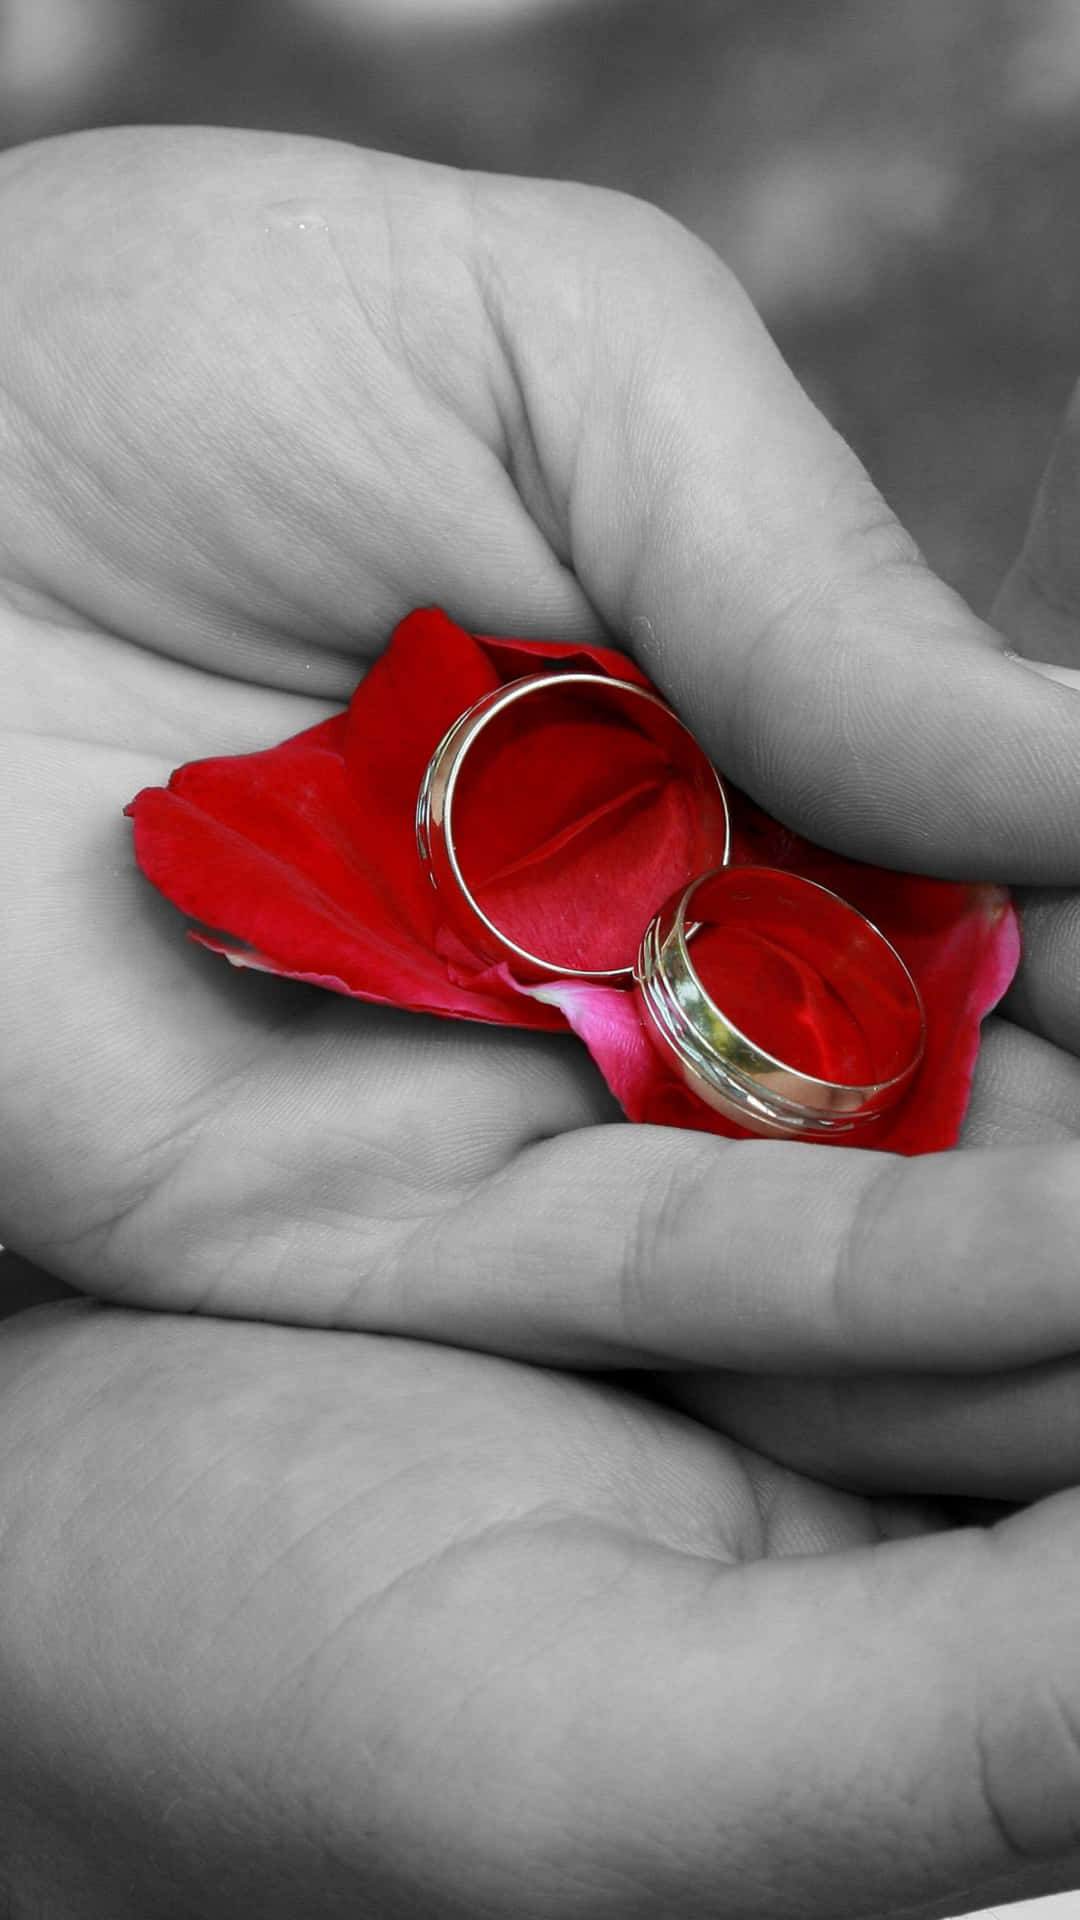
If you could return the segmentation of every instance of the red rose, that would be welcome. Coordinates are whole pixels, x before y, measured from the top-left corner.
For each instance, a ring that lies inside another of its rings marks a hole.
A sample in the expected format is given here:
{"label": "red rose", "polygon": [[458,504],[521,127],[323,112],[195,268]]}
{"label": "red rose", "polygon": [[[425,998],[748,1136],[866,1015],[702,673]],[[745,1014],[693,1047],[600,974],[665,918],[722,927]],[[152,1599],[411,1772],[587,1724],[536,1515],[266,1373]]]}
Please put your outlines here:
{"label": "red rose", "polygon": [[[740,1130],[694,1100],[649,1041],[631,992],[572,978],[523,986],[507,965],[478,962],[450,926],[418,858],[414,822],[417,793],[430,757],[448,727],[485,692],[551,665],[650,684],[629,659],[608,649],[471,636],[433,609],[405,619],[343,713],[265,752],[189,763],[173,774],[167,788],[146,788],[129,805],[139,866],[156,887],[207,930],[191,936],[233,961],[363,998],[442,1015],[553,1030],[572,1028],[583,1040],[630,1118],[736,1135]],[[574,952],[581,966],[611,965],[610,954],[630,951],[683,867],[691,839],[684,794],[656,746],[593,707],[570,720],[557,712],[485,771],[483,802],[465,822],[472,857],[484,866],[501,925],[526,946],[559,927],[560,954]],[[1007,989],[1019,957],[1018,922],[1005,889],[896,874],[848,860],[801,840],[731,788],[732,862],[785,868],[826,885],[872,920],[899,951],[922,993],[927,1023],[926,1055],[917,1085],[900,1107],[852,1142],[910,1154],[954,1145],[969,1095],[981,1019]],[[589,926],[582,924],[583,875],[599,870],[618,879],[590,897]]]}

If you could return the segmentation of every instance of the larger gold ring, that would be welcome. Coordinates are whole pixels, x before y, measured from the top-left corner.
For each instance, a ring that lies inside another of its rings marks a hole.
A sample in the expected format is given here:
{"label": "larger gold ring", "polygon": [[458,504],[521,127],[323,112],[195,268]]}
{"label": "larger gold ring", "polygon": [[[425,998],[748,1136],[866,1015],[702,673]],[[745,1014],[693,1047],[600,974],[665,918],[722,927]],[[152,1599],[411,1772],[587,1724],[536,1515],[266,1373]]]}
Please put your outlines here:
{"label": "larger gold ring", "polygon": [[[497,688],[470,707],[445,734],[429,762],[419,791],[416,813],[416,838],[420,858],[453,924],[474,955],[490,962],[507,961],[523,984],[568,976],[608,985],[633,986],[635,954],[628,951],[624,965],[594,969],[565,964],[556,955],[536,953],[518,944],[483,910],[455,835],[455,802],[468,758],[481,735],[521,704],[542,694],[567,691],[616,710],[665,753],[674,771],[692,790],[695,840],[686,872],[672,875],[673,884],[684,884],[704,867],[722,866],[728,859],[730,826],[724,786],[701,747],[665,702],[649,689],[601,674],[573,671],[526,676]],[[618,884],[617,873],[601,876],[605,888]],[[661,903],[645,902],[646,913]]]}
{"label": "larger gold ring", "polygon": [[[702,876],[668,902],[645,931],[637,966],[638,1005],[651,1036],[697,1098],[744,1128],[763,1135],[828,1139],[870,1125],[903,1098],[917,1073],[925,1048],[925,1018],[921,998],[907,967],[884,935],[852,906],[818,884],[787,872],[737,865]],[[769,927],[761,936],[762,976],[770,975],[770,961],[802,970],[816,990],[817,1005],[835,1015],[832,1031],[846,1033],[857,1070],[832,1079],[771,1049],[764,1038],[777,1021],[765,978],[754,981],[752,965],[738,982],[739,996],[755,1003],[741,1027],[709,988],[694,955],[707,934],[722,971],[726,934]]]}

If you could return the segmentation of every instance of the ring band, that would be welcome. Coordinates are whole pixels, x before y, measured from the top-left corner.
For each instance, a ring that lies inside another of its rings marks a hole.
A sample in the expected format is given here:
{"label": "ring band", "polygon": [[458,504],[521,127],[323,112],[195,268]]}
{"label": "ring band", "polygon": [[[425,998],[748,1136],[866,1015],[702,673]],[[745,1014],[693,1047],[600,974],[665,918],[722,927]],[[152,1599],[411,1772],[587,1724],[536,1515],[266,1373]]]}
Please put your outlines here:
{"label": "ring band", "polygon": [[[912,1084],[925,1049],[925,1017],[920,994],[906,966],[884,935],[853,907],[819,884],[786,872],[746,866],[703,875],[665,905],[644,933],[636,973],[638,1003],[651,1037],[675,1066],[688,1089],[713,1109],[752,1132],[769,1136],[831,1138],[867,1125],[894,1106]],[[856,1080],[826,1078],[783,1059],[740,1029],[708,990],[691,956],[704,928],[714,931],[722,958],[725,925],[750,925],[760,910],[802,929],[803,963],[815,973],[826,1000],[839,1011],[873,1077]]]}
{"label": "ring band", "polygon": [[419,790],[416,813],[416,839],[420,859],[451,920],[479,959],[509,962],[523,985],[568,976],[601,984],[633,986],[634,956],[628,954],[625,965],[596,969],[568,966],[518,945],[484,912],[466,875],[455,836],[454,803],[467,757],[482,734],[521,703],[541,693],[570,691],[613,707],[666,755],[672,767],[693,790],[696,803],[691,811],[697,836],[686,878],[706,867],[724,867],[729,853],[730,824],[724,784],[694,737],[658,695],[634,683],[587,672],[534,674],[508,683],[487,694],[462,714],[442,739],[429,762]]}
{"label": "ring band", "polygon": [[[510,962],[521,985],[566,977],[633,989],[644,1028],[694,1097],[748,1131],[773,1137],[831,1139],[868,1127],[904,1097],[921,1066],[926,1040],[925,1014],[918,988],[898,952],[872,922],[828,888],[790,872],[755,866],[729,867],[730,822],[724,784],[693,737],[661,698],[646,687],[587,672],[534,674],[494,689],[459,716],[431,756],[417,797],[416,838],[420,859],[453,925],[479,960]],[[570,966],[517,944],[484,910],[466,876],[455,837],[454,806],[467,756],[487,728],[537,693],[569,691],[614,706],[655,745],[694,792],[697,838],[689,871],[648,923],[633,963],[600,969]]]}

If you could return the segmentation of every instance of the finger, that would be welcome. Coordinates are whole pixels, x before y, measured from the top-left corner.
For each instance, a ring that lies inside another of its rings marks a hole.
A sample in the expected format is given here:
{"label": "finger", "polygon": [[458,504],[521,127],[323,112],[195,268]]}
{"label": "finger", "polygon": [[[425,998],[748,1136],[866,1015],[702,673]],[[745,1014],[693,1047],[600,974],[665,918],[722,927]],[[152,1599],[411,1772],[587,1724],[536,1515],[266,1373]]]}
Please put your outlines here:
{"label": "finger", "polygon": [[697,1373],[657,1377],[661,1397],[699,1420],[799,1473],[860,1494],[963,1497],[991,1501],[1029,1502],[1080,1483],[1080,1362],[1070,1357],[1054,1363],[991,1375],[866,1375],[855,1378],[758,1378],[731,1373]]}
{"label": "finger", "polygon": [[[1080,512],[1080,388],[1076,388],[1039,488],[1022,550],[998,594],[991,617],[1029,669],[1076,692],[1080,687]],[[1080,995],[1077,991],[1077,958],[1080,953],[1080,900],[1070,892],[1037,888],[1019,895],[1023,925],[1022,962],[1004,1009],[1010,1018],[1074,1053],[1080,1052]]]}
{"label": "finger", "polygon": [[[7,1829],[49,1882],[102,1885],[101,1912],[152,1911],[165,1881],[186,1912],[235,1913],[238,1891],[275,1920],[319,1900],[343,1915],[374,1896],[380,1912],[486,1912],[526,1920],[568,1911],[687,1920],[726,1911],[755,1920],[849,1920],[869,1912],[957,1913],[977,1888],[1013,1897],[1068,1884],[1079,1848],[1075,1637],[1080,1510],[1069,1495],[988,1532],[933,1532],[822,1553],[782,1517],[776,1559],[762,1559],[773,1527],[764,1503],[726,1549],[710,1505],[731,1490],[706,1447],[663,1426],[664,1464],[632,1414],[550,1375],[399,1344],[309,1340],[281,1331],[61,1311],[50,1323],[25,1324],[4,1344],[5,1682],[20,1734],[0,1747]],[[783,1475],[762,1467],[758,1484],[787,1506]]]}
{"label": "finger", "polygon": [[[210,676],[132,653],[133,671],[112,675],[119,644],[95,640],[72,652],[50,631],[49,675],[24,674],[32,693],[12,696],[26,730],[4,741],[4,782],[12,798],[9,832],[0,836],[0,885],[11,903],[2,955],[11,991],[0,995],[0,1083],[10,1120],[0,1144],[0,1239],[79,1286],[118,1285],[127,1299],[273,1313],[331,1321],[356,1289],[358,1262],[375,1271],[383,1248],[405,1237],[416,1219],[454,1201],[532,1139],[613,1118],[618,1110],[589,1058],[575,1040],[420,1019],[248,971],[239,973],[177,935],[171,909],[149,893],[135,867],[121,806],[139,783],[166,778],[186,710],[221,751],[244,750],[309,722],[309,703],[277,692],[207,687]],[[154,754],[120,745],[130,734],[154,743]]]}
{"label": "finger", "polygon": [[1061,1049],[1080,1056],[1080,893],[1063,889],[1021,889],[1017,895],[1022,927],[1021,956],[1018,972],[1000,1011],[1006,1016]]}
{"label": "finger", "polygon": [[[63,1277],[127,1300],[423,1337],[565,1365],[693,1365],[818,1374],[858,1370],[980,1372],[1054,1359],[1080,1345],[1080,1295],[1076,1286],[1080,1145],[1069,1137],[1077,1092],[1068,1062],[1057,1091],[1063,1140],[1039,1120],[1037,1086],[1013,1102],[1013,1126],[1039,1146],[905,1159],[780,1142],[729,1142],[670,1129],[598,1125],[612,1111],[596,1074],[572,1041],[442,1024],[301,993],[302,1009],[263,999],[201,952],[148,938],[145,964],[120,988],[106,964],[88,974],[107,1051],[137,1012],[146,1041],[115,1096],[116,1121],[108,1139],[91,1122],[99,1074],[90,1035],[84,1041],[84,1071],[60,1108],[43,1095],[10,1149],[7,1240]],[[53,1043],[45,1021],[25,1062],[18,1031],[6,1035],[11,1072],[30,1090],[62,1084],[69,1029],[56,1021],[56,1060],[36,1057]],[[67,963],[54,916],[51,945],[28,951],[43,1008],[68,990]],[[36,1158],[48,1122],[53,1151],[76,1168],[61,1204],[44,1207]],[[120,868],[92,902],[103,953],[133,874]],[[161,1023],[154,1008],[182,1001],[188,1020]]]}
{"label": "finger", "polygon": [[[11,919],[7,958],[20,977],[34,982],[32,1017],[0,1010],[6,1073],[19,1116],[6,1141],[1,1237],[76,1284],[112,1289],[120,1298],[418,1334],[581,1365],[596,1361],[760,1366],[816,1371],[929,1365],[948,1371],[1054,1357],[1075,1342],[1069,1165],[1050,1207],[1043,1206],[1055,1162],[975,1155],[969,1186],[948,1157],[923,1169],[865,1155],[779,1144],[734,1147],[685,1133],[595,1125],[611,1116],[609,1097],[582,1051],[571,1041],[446,1025],[316,995],[295,984],[236,975],[193,946],[161,937],[137,886],[116,803],[154,764],[116,766],[97,744],[50,759],[39,742],[20,789],[15,743],[7,748],[14,789],[34,796],[33,813],[16,812],[7,845],[23,910]],[[1040,1131],[1039,1088],[1001,1062],[1001,1105],[1012,1102],[1016,1138],[1043,1138],[1075,1113],[1072,1069],[1066,1062]],[[72,954],[78,955],[78,1006],[93,1005],[94,1023],[71,1024]],[[42,1144],[66,1171],[63,1189],[42,1180]],[[110,1127],[100,1125],[101,1087],[110,1087]],[[125,966],[117,965],[117,928],[123,928]]]}
{"label": "finger", "polygon": [[[969,1106],[961,1129],[961,1143],[968,1147],[1009,1147],[1080,1139],[1080,1063],[1069,1049],[1074,1038],[1080,1042],[1080,1021],[1074,1012],[1072,1019],[1058,1018],[1052,1040],[1009,1019],[991,1016],[983,1026]],[[1053,998],[1053,1013],[1065,1013],[1065,998]],[[1041,1017],[1027,1021],[1027,1026],[1042,1026]],[[1062,966],[1062,987],[1066,985],[1066,968]],[[1035,945],[1042,945],[1036,932]]]}
{"label": "finger", "polygon": [[537,188],[490,181],[477,194],[489,289],[503,336],[513,343],[528,429],[548,492],[562,507],[575,570],[593,601],[697,729],[721,768],[772,812],[818,840],[876,861],[961,876],[1070,881],[1080,876],[1080,845],[1072,828],[1080,807],[1080,711],[1069,690],[1028,673],[922,562],[855,460],[801,392],[739,290],[704,248],[644,209],[613,200],[601,229],[593,201],[547,191],[563,276],[588,254],[587,304],[539,302],[535,258]]}
{"label": "finger", "polygon": [[569,1139],[538,1142],[432,1226],[420,1226],[370,1284],[361,1276],[348,1307],[358,1323],[559,1363],[717,1366],[737,1370],[826,1374],[874,1371],[984,1372],[1056,1359],[1080,1345],[1076,1250],[1080,1233],[1080,1144],[1051,1142],[1034,1148],[934,1155],[912,1160],[782,1142],[727,1142],[645,1127],[589,1129]]}
{"label": "finger", "polygon": [[[237,674],[338,694],[408,606],[435,599],[473,627],[577,637],[606,625],[626,640],[694,725],[726,774],[811,837],[882,862],[968,877],[1067,883],[1080,877],[1080,850],[1068,826],[1080,802],[1080,716],[1068,690],[1027,673],[922,565],[852,457],[799,390],[746,301],[706,248],[652,210],[620,197],[557,185],[472,178],[312,143],[198,131],[88,137],[6,161],[0,220],[13,270],[5,282],[4,387],[20,398],[5,515],[11,568],[121,633]],[[62,443],[63,466],[46,474],[35,449]],[[108,513],[94,491],[105,463]]]}
{"label": "finger", "polygon": [[1080,558],[1077,553],[1080,530],[1080,386],[1073,395],[1038,490],[1022,550],[997,596],[991,619],[1019,654],[1037,663],[1049,663],[1041,668],[1075,687],[1080,666]]}
{"label": "finger", "polygon": [[[595,1607],[608,1611],[603,1639],[577,1618],[573,1662],[560,1647],[553,1686],[566,1674],[565,1749],[572,1759],[567,1791],[587,1794],[597,1857],[612,1854],[616,1782],[624,1823],[620,1868],[631,1886],[648,1884],[657,1912],[699,1914],[707,1886],[718,1909],[763,1916],[968,1911],[977,1890],[996,1887],[995,1900],[1071,1886],[1080,1844],[1080,1768],[1075,1730],[1080,1709],[1074,1648],[1080,1550],[1080,1504],[1070,1494],[985,1531],[933,1535],[835,1556],[771,1561],[733,1574],[686,1565],[676,1585],[670,1564],[642,1570]],[[630,1799],[618,1753],[627,1720],[644,1730]],[[621,1704],[617,1719],[602,1707],[614,1698]],[[597,1730],[582,1743],[582,1721]]]}

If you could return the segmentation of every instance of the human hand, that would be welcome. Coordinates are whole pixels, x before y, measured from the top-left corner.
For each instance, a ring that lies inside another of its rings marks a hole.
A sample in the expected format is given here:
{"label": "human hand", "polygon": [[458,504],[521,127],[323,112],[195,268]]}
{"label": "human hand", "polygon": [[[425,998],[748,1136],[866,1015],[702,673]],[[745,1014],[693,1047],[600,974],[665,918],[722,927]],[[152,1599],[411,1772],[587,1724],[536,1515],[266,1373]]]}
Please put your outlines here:
{"label": "human hand", "polygon": [[[1073,1367],[1050,1364],[980,1383],[935,1374],[769,1379],[716,1371],[666,1377],[662,1390],[672,1403],[750,1446],[760,1445],[791,1466],[859,1488],[903,1485],[911,1489],[944,1486],[942,1464],[952,1459],[967,1491],[1028,1497],[1056,1481],[1063,1439],[1068,1453],[1074,1448]],[[1065,1090],[1060,1054],[1080,1055],[1080,890],[1060,887],[1017,889],[1023,924],[1023,952],[1016,980],[1000,1011],[984,1024],[982,1048],[963,1138],[970,1145],[998,1144],[1027,1134],[1041,1107],[1046,1139],[1076,1132],[1074,1096],[1056,1106],[1054,1084]],[[1076,388],[1034,504],[1026,540],[995,601],[990,618],[1015,652],[1047,677],[1080,691],[1080,387]],[[1023,1303],[1029,1262],[1016,1260],[1017,1303]],[[981,1450],[987,1471],[976,1465]]]}
{"label": "human hand", "polygon": [[83,1303],[15,1317],[0,1330],[0,1698],[0,1887],[13,1910],[71,1920],[325,1920],[365,1913],[383,1920],[700,1919],[723,1911],[744,1920],[951,1913],[1074,1884],[1080,1876],[1075,1729],[1080,1503],[1064,1495],[993,1530],[936,1531],[932,1513],[829,1491],[611,1385],[416,1342],[135,1313]]}
{"label": "human hand", "polygon": [[1058,1370],[1051,1450],[1042,1392],[1015,1452],[973,1436],[921,1469],[959,1491],[1031,1491],[1075,1478],[1080,1444],[1055,1410],[1074,1393],[1077,1065],[1066,1051],[1039,1051],[1040,1099],[1026,1107],[1022,1072],[997,1089],[1001,1129],[1038,1147],[901,1164],[888,1157],[613,1125],[609,1100],[574,1043],[430,1023],[230,971],[192,946],[133,871],[121,804],[184,758],[265,745],[305,726],[339,702],[408,606],[437,601],[472,628],[577,639],[621,635],[734,780],[798,828],[853,853],[942,872],[1067,883],[1079,879],[1080,716],[1070,694],[1000,657],[995,638],[925,571],[848,453],[799,392],[743,298],[708,252],[649,208],[578,188],[470,178],[317,142],[191,131],[98,135],[5,156],[0,167],[0,225],[9,262],[0,332],[8,480],[2,522],[7,930],[0,962],[1,1237],[76,1285],[129,1302],[419,1335],[563,1364],[949,1376],[949,1405],[989,1423],[1037,1364]]}
{"label": "human hand", "polygon": [[[1080,690],[1080,571],[1077,564],[1077,538],[1080,531],[1080,387],[1075,392],[1038,494],[1024,547],[999,594],[992,617],[1018,655],[1063,684]],[[1077,966],[1080,949],[1080,894],[1075,887],[1020,890],[1025,935],[1022,962],[1005,1008],[1015,1023],[1074,1054],[1080,1054],[1080,995]]]}

